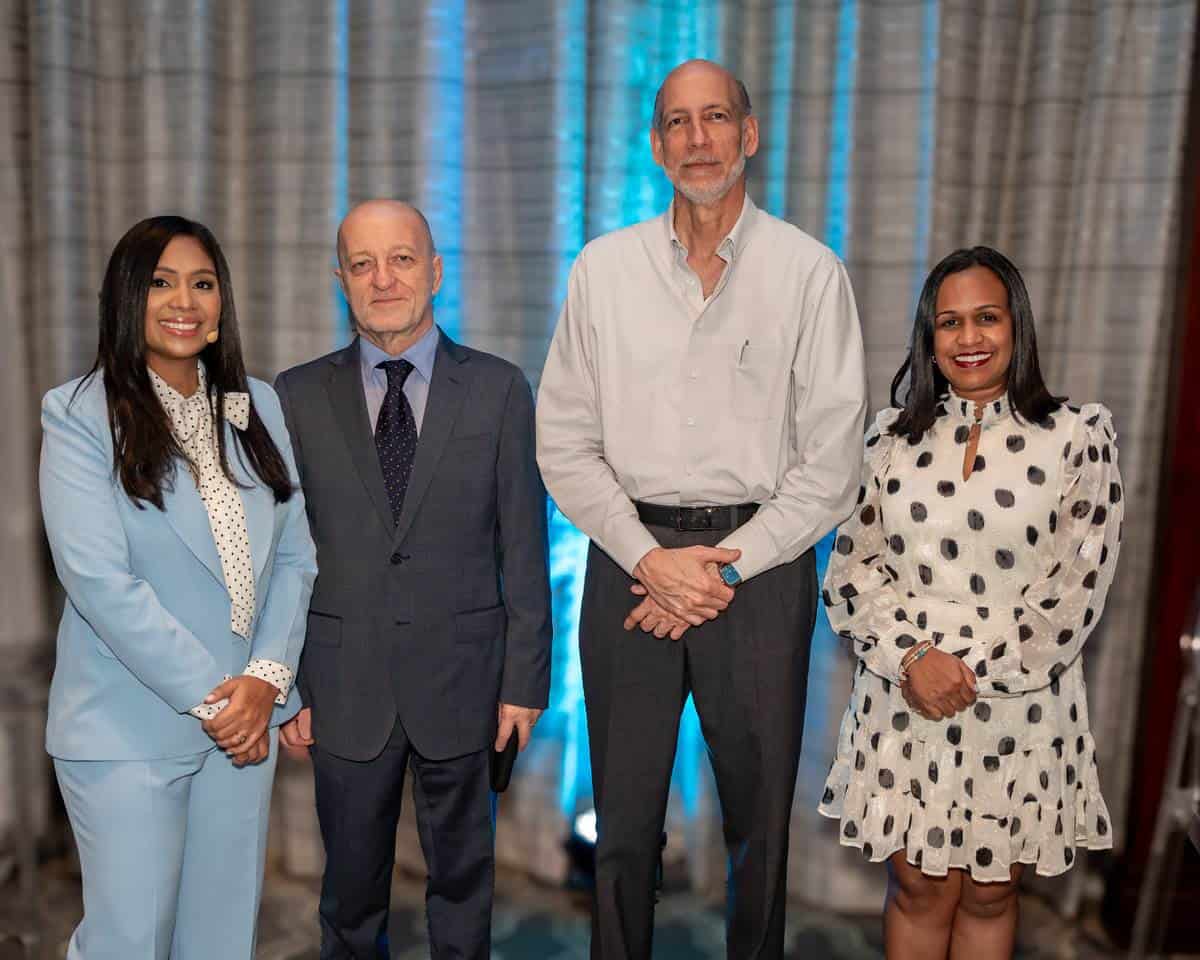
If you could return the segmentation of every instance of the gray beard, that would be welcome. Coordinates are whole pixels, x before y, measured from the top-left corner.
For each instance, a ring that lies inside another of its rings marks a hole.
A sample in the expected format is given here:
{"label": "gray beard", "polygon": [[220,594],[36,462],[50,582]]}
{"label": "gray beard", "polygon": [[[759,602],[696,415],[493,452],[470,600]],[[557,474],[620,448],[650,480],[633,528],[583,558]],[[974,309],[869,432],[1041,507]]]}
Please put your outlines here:
{"label": "gray beard", "polygon": [[723,199],[743,175],[746,163],[746,156],[743,150],[739,150],[738,157],[726,178],[715,186],[707,188],[699,188],[684,184],[679,180],[672,178],[672,182],[676,189],[690,202],[699,206],[711,206]]}

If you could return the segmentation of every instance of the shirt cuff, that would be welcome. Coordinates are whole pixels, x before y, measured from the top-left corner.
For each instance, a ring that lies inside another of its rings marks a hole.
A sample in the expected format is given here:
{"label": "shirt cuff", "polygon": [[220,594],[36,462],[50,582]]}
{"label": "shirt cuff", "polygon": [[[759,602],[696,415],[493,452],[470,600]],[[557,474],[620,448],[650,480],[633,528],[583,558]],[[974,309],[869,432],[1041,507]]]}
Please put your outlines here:
{"label": "shirt cuff", "polygon": [[768,531],[752,519],[733,531],[716,545],[720,548],[741,550],[741,556],[733,564],[743,582],[779,564],[780,559],[777,548]]}
{"label": "shirt cuff", "polygon": [[[280,691],[274,702],[278,705],[285,705],[294,679],[293,671],[285,665],[268,659],[259,658],[249,662],[242,675],[252,676],[270,683]],[[211,704],[200,704],[190,709],[188,713],[202,720],[212,720],[228,705],[228,698],[223,698]],[[231,674],[223,676],[223,682],[232,679]]]}
{"label": "shirt cuff", "polygon": [[627,574],[634,577],[634,569],[641,559],[652,550],[657,548],[661,545],[635,515],[632,519],[622,519],[619,528],[614,530],[605,538],[607,542],[601,545],[615,562],[624,569]]}
{"label": "shirt cuff", "polygon": [[257,658],[248,663],[243,675],[255,677],[271,684],[280,691],[274,702],[278,705],[285,705],[294,679],[293,671],[285,665],[269,659]]}
{"label": "shirt cuff", "polygon": [[[211,704],[201,704],[191,708],[188,712],[193,716],[202,720],[210,720],[214,718],[227,706],[229,702],[228,698],[223,698]],[[225,674],[222,679],[222,682],[232,679],[231,675]]]}

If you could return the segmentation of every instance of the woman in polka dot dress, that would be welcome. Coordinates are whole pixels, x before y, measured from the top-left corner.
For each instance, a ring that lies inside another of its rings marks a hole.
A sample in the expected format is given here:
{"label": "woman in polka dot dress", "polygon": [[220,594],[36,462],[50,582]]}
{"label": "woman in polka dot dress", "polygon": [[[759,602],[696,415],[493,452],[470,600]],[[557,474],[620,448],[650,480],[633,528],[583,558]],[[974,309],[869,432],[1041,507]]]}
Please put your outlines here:
{"label": "woman in polka dot dress", "polygon": [[862,484],[855,512],[839,530],[823,588],[831,626],[851,642],[859,664],[819,810],[840,822],[840,841],[889,866],[889,886],[884,916],[888,958],[1011,957],[1016,925],[1016,883],[1024,864],[1044,875],[1059,875],[1073,864],[1076,847],[1111,848],[1111,821],[1100,791],[1080,653],[1101,614],[1117,561],[1123,505],[1112,416],[1099,403],[1073,407],[1050,395],[1040,374],[1030,301],[1020,274],[1005,257],[986,247],[955,251],[934,268],[920,295],[909,354],[892,385],[893,407],[880,412],[867,436]]}

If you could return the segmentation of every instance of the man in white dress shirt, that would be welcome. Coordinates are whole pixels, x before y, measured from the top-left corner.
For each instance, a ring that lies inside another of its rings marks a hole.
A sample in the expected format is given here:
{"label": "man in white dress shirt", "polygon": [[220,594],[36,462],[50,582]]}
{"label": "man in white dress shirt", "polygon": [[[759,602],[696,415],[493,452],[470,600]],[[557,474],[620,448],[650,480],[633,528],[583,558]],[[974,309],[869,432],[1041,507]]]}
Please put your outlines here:
{"label": "man in white dress shirt", "polygon": [[537,412],[538,461],[549,491],[564,514],[591,538],[581,618],[580,645],[598,823],[593,958],[650,958],[653,890],[681,709],[689,692],[694,698],[716,776],[730,861],[727,945],[731,958],[782,957],[789,817],[801,743],[810,640],[818,595],[812,546],[851,511],[858,487],[866,393],[860,328],[845,268],[831,251],[798,229],[759,210],[746,194],[745,163],[759,148],[758,129],[744,85],[717,64],[693,60],[672,70],[658,92],[650,138],[652,153],[676,189],[666,214],[591,241],[577,258],[541,382]]}

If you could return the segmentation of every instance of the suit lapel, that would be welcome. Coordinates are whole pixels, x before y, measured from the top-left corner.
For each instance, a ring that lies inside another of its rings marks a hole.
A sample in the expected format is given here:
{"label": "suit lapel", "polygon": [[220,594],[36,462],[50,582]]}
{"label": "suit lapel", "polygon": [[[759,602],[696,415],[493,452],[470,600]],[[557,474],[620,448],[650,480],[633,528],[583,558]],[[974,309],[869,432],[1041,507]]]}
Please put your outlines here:
{"label": "suit lapel", "polygon": [[[173,490],[164,490],[165,515],[176,533],[223,587],[227,587],[207,511],[186,465],[179,463]],[[260,581],[273,545],[275,506],[273,493],[249,470],[240,457],[234,430],[228,423],[223,422],[228,460],[236,481],[243,486],[238,490],[243,506],[255,580]]]}
{"label": "suit lapel", "polygon": [[224,576],[205,506],[186,464],[178,462],[172,490],[163,489],[164,514],[171,526],[191,551],[221,585],[225,585]]}
{"label": "suit lapel", "polygon": [[386,529],[391,529],[394,523],[367,411],[359,363],[358,343],[356,339],[351,345],[334,357],[326,383],[326,388],[335,416],[342,428],[342,438],[349,450],[352,462]]}
{"label": "suit lapel", "polygon": [[444,334],[439,333],[439,341],[428,398],[422,423],[412,472],[406,492],[400,519],[396,527],[394,544],[399,545],[407,535],[441,458],[466,395],[469,377],[466,365],[467,355]]}

